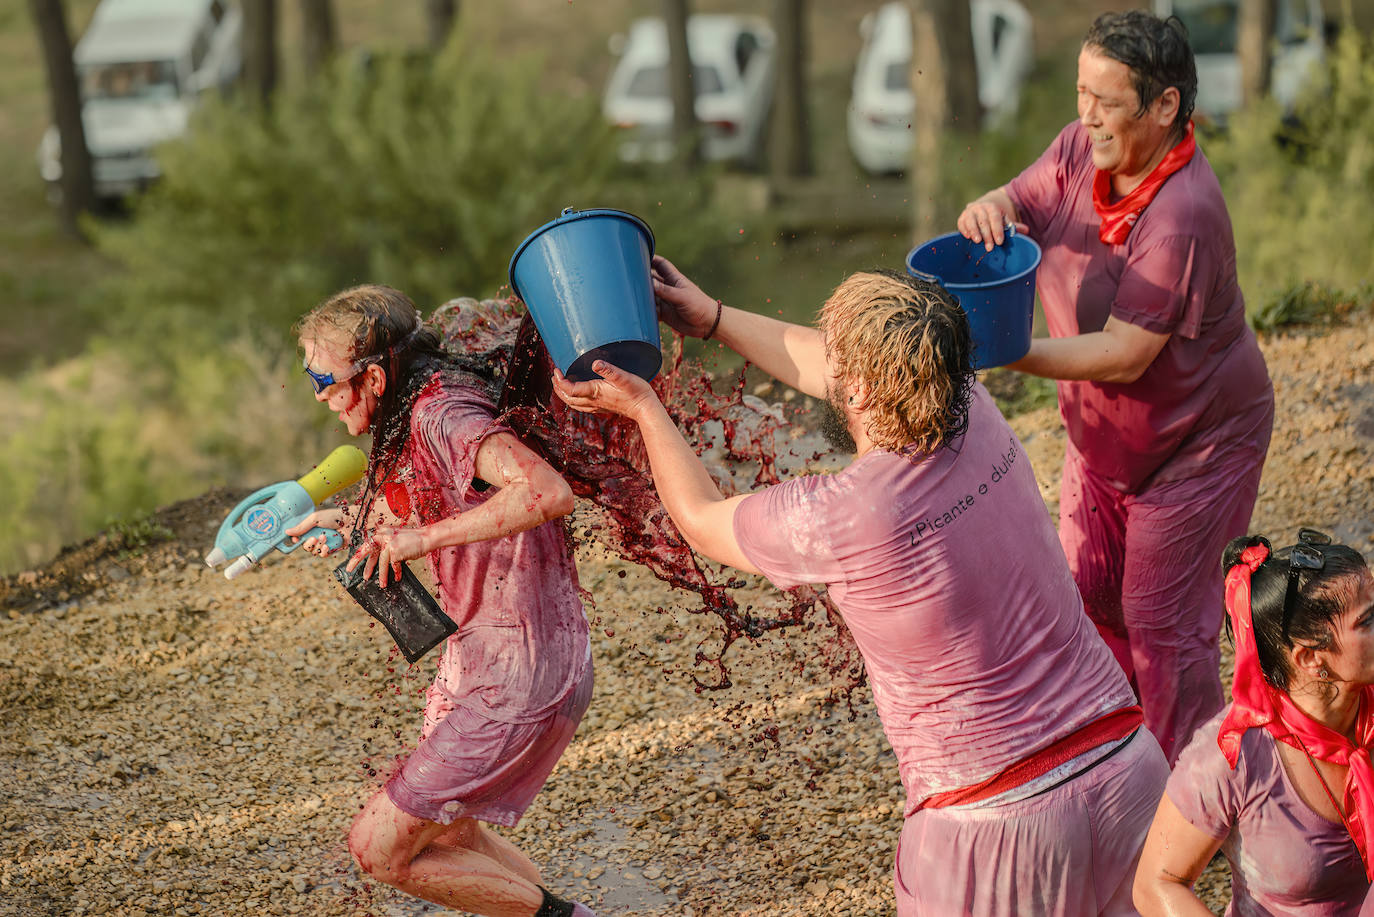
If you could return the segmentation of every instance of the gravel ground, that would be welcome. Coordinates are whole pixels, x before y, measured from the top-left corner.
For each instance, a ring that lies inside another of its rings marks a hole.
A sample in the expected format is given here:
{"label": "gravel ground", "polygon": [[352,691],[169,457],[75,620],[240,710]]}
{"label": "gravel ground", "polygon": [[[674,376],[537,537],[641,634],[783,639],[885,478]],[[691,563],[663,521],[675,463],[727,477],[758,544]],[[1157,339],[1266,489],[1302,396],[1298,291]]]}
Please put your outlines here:
{"label": "gravel ground", "polygon": [[[350,819],[413,740],[432,660],[407,668],[382,630],[334,586],[327,562],[301,556],[272,561],[231,584],[201,564],[221,518],[240,494],[213,492],[158,514],[175,538],[140,549],[133,533],[112,533],[66,551],[52,565],[0,581],[0,915],[197,914],[411,915],[442,910],[362,879],[343,845]],[[607,914],[876,915],[891,913],[890,870],[903,804],[894,761],[865,690],[836,703],[820,661],[833,632],[822,623],[733,645],[728,656],[735,687],[698,694],[690,678],[698,646],[720,643],[714,620],[687,611],[688,602],[647,575],[587,547],[578,558],[584,586],[591,592],[597,694],[573,744],[512,838],[542,867],[546,884]],[[1279,393],[1277,425],[1252,529],[1290,540],[1301,523],[1323,527],[1365,551],[1374,546],[1374,336],[1365,313],[1344,323],[1268,336],[1262,342]],[[1053,410],[1040,410],[1015,421],[1053,509],[1064,440]],[[1201,889],[1219,914],[1229,892],[1224,866],[1207,874]],[[747,581],[737,592],[742,604],[765,609],[779,600],[765,584]]]}

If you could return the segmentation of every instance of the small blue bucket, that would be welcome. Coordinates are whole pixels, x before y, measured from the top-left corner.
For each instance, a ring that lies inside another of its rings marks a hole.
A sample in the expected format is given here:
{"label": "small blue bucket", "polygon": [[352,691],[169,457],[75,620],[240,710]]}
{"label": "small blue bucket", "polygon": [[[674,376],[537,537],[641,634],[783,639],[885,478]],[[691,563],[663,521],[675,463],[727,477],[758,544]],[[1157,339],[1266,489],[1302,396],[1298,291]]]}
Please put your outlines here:
{"label": "small blue bucket", "polygon": [[662,359],[650,264],[654,248],[654,235],[644,222],[632,214],[612,209],[569,210],[529,235],[514,252],[508,268],[512,290],[526,305],[553,362],[571,382],[600,378],[589,367],[599,358],[650,381],[661,369]]}
{"label": "small blue bucket", "polygon": [[1041,248],[1030,238],[1012,231],[990,252],[956,232],[940,236],[912,250],[907,257],[907,270],[913,276],[938,283],[955,296],[968,316],[974,345],[974,368],[983,369],[1008,364],[1026,355],[1030,346],[1034,305],[1036,272],[1041,259]]}

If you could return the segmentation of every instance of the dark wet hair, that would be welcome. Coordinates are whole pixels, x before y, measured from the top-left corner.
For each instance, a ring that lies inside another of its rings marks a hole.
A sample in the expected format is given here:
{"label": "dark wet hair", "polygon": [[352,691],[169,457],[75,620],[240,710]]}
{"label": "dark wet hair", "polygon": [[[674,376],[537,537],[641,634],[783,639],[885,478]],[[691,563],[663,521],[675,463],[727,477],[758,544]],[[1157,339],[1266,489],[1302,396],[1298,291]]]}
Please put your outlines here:
{"label": "dark wet hair", "polygon": [[495,400],[496,374],[488,355],[453,354],[444,349],[439,333],[424,324],[415,304],[403,293],[388,286],[372,284],[350,288],[334,294],[298,321],[295,328],[298,339],[321,339],[338,344],[347,343],[348,353],[338,355],[349,360],[374,362],[386,372],[387,383],[372,424],[373,442],[368,468],[368,489],[391,473],[408,439],[412,407],[421,390],[439,374],[447,380],[464,381]]}
{"label": "dark wet hair", "polygon": [[1132,82],[1140,101],[1137,117],[1144,114],[1152,103],[1171,87],[1179,91],[1179,108],[1173,126],[1175,135],[1181,138],[1194,109],[1197,91],[1197,75],[1194,55],[1188,41],[1186,26],[1175,15],[1163,20],[1143,10],[1103,13],[1094,20],[1083,40],[1083,45],[1125,65],[1130,69]]}
{"label": "dark wet hair", "polygon": [[[1321,570],[1300,569],[1287,636],[1283,635],[1283,617],[1292,546],[1273,551],[1251,575],[1251,615],[1260,665],[1266,681],[1279,690],[1288,691],[1294,673],[1288,651],[1300,643],[1323,650],[1332,646],[1335,638],[1333,623],[1356,598],[1362,582],[1369,574],[1365,558],[1346,544],[1312,545],[1321,554],[1324,562]],[[1222,564],[1224,575],[1241,562],[1241,553],[1248,547],[1260,545],[1270,549],[1270,542],[1262,536],[1251,535],[1233,539],[1224,550]],[[1226,621],[1227,636],[1232,636],[1229,614]]]}

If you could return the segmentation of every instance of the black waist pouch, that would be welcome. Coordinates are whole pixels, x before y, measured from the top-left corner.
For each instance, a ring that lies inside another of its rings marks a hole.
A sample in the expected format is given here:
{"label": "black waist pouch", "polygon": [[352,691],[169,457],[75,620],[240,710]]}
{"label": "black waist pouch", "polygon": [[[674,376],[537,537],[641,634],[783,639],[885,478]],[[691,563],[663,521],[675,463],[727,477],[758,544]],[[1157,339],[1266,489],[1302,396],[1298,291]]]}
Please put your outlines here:
{"label": "black waist pouch", "polygon": [[363,579],[362,572],[366,564],[361,563],[351,572],[346,569],[348,560],[335,567],[334,576],[362,607],[385,626],[408,663],[413,663],[456,631],[457,627],[406,564],[402,564],[402,574],[399,580],[392,580],[384,589],[378,582],[375,569],[372,578]]}

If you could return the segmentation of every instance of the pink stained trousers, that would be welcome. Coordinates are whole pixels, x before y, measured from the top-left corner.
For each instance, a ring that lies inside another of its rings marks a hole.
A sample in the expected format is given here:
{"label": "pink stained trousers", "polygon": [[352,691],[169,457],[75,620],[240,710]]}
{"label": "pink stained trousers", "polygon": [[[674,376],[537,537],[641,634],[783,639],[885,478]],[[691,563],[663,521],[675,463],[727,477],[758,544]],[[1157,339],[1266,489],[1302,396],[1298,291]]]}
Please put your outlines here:
{"label": "pink stained trousers", "polygon": [[1219,639],[1224,614],[1220,560],[1227,541],[1246,533],[1258,491],[1263,456],[1217,462],[1208,475],[1154,485],[1136,494],[1124,494],[1093,473],[1071,447],[1067,449],[1061,488],[1059,536],[1089,616],[1135,686],[1148,728],[1155,734],[1171,766],[1196,729],[1223,707]]}
{"label": "pink stained trousers", "polygon": [[1136,864],[1168,775],[1168,766],[1155,738],[1142,728],[1121,750],[1085,773],[1035,796],[1004,805],[919,810],[905,820],[899,844],[894,882],[898,917],[1098,917],[1123,917],[1137,913],[1130,898]]}

